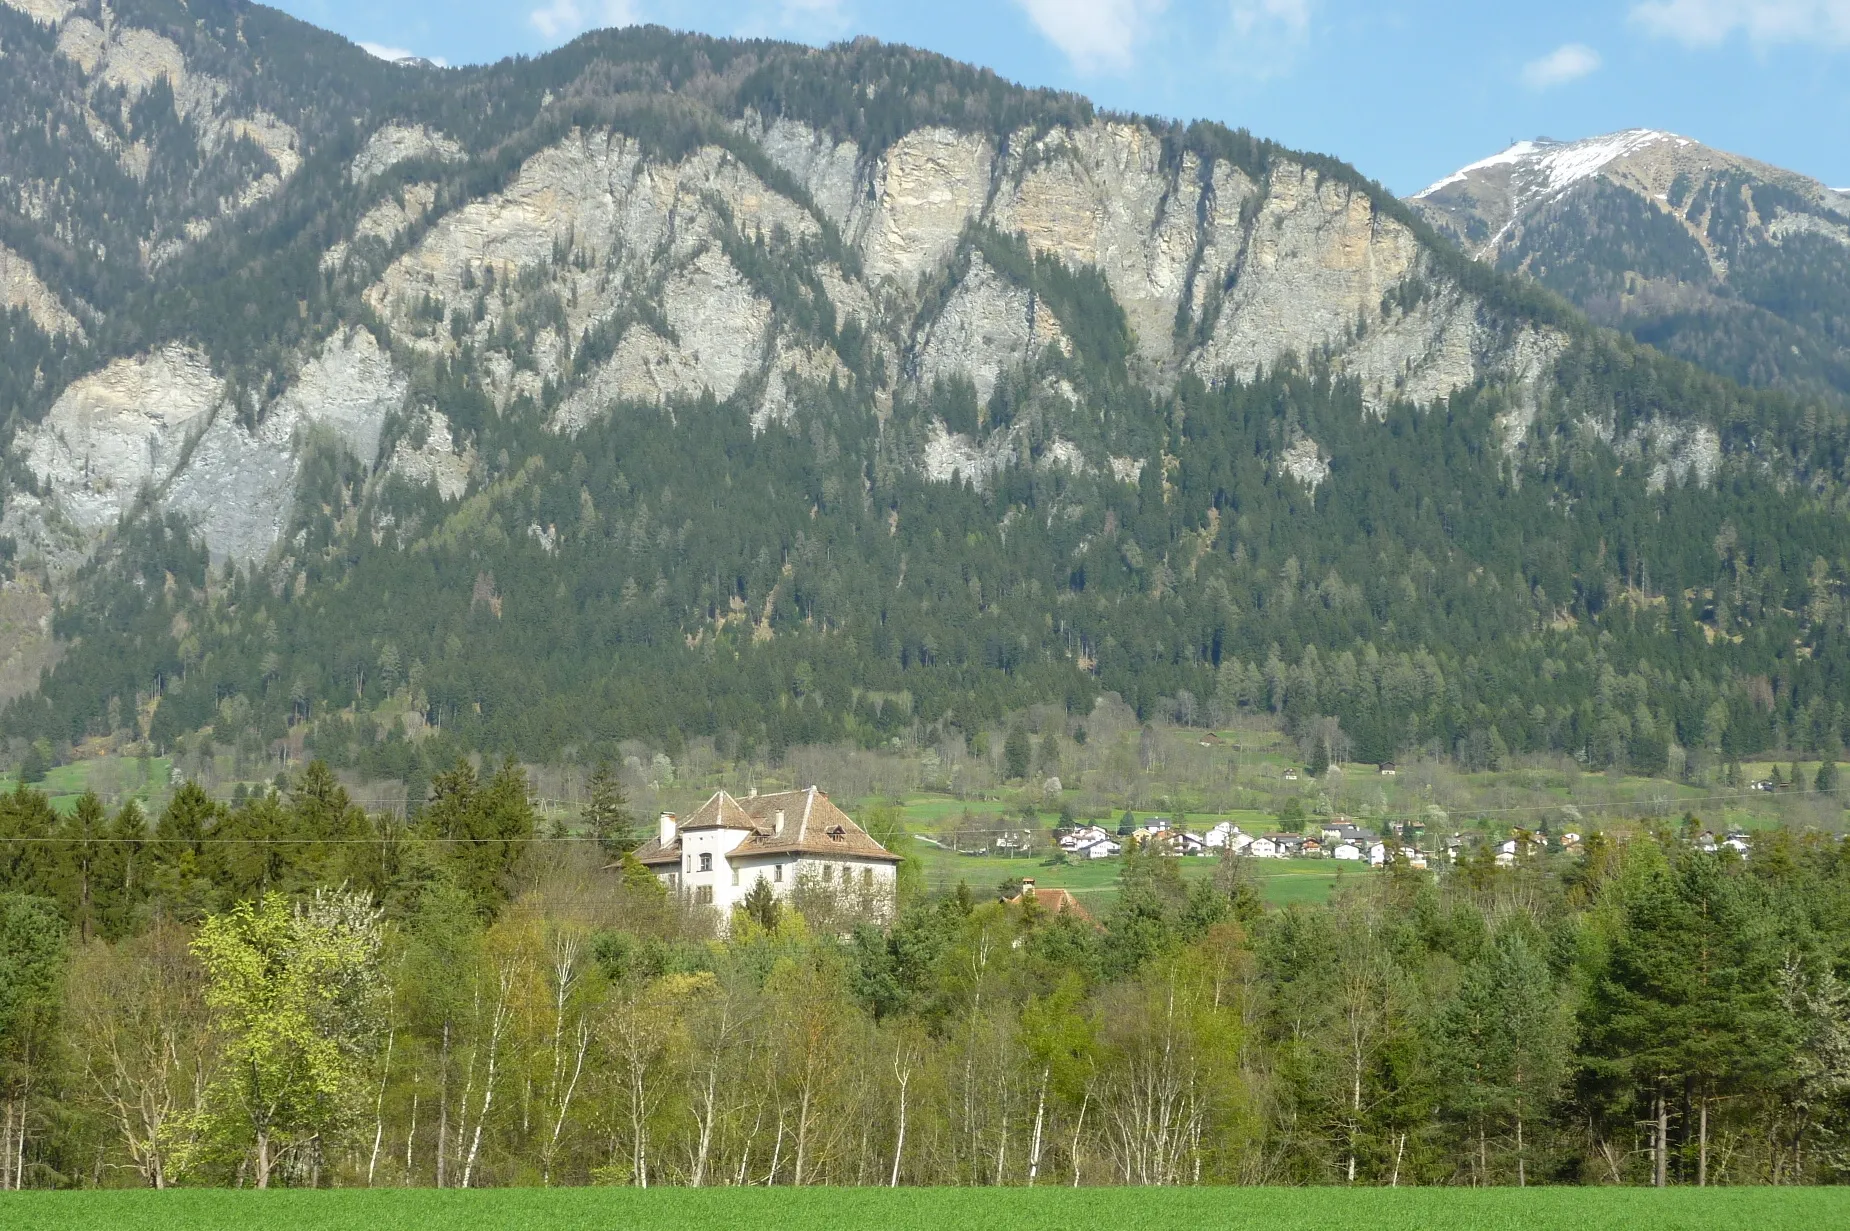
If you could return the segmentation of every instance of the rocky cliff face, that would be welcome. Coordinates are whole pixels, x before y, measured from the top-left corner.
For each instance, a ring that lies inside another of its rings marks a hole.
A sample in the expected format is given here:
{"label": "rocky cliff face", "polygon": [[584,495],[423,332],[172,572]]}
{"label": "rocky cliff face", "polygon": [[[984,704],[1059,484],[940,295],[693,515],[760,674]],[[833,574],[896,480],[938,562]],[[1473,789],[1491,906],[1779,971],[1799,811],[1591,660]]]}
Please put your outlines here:
{"label": "rocky cliff face", "polygon": [[[210,233],[293,196],[325,203],[291,241],[314,273],[286,346],[269,341],[256,379],[238,349],[163,338],[95,359],[11,445],[31,483],[8,497],[3,530],[57,574],[79,564],[122,519],[150,509],[186,515],[217,558],[259,563],[279,549],[307,449],[345,450],[376,485],[392,472],[458,498],[484,465],[475,452],[481,413],[570,434],[604,418],[711,395],[766,431],[822,389],[850,390],[885,419],[910,407],[925,417],[901,461],[930,476],[977,480],[1031,456],[1078,471],[1135,475],[1149,459],[1093,408],[1097,391],[1048,367],[1092,362],[1159,393],[1183,379],[1247,380],[1282,363],[1318,364],[1358,385],[1368,413],[1398,401],[1427,404],[1480,381],[1509,388],[1501,447],[1519,450],[1543,403],[1563,332],[1484,300],[1393,202],[1348,173],[1268,147],[1262,157],[1140,121],[1071,112],[1010,124],[913,123],[881,139],[722,94],[708,98],[696,139],[663,140],[659,114],[627,103],[599,119],[589,85],[533,99],[507,71],[418,72],[425,91],[462,99],[492,87],[532,118],[525,128],[470,135],[441,126],[449,104],[357,109],[342,134],[313,141],[161,34],[104,5],[6,0],[50,37],[38,50],[66,72],[94,144],[142,180],[170,153],[94,110],[165,93],[198,154],[239,147],[255,172],[204,214],[156,221],[142,247],[149,273]],[[1492,163],[1423,195],[1421,206],[1445,222],[1467,193],[1504,244],[1533,193],[1517,161]],[[19,253],[0,249],[0,293],[49,333],[81,335],[81,299]],[[1314,488],[1329,476],[1313,442],[1288,441],[1277,466]],[[1051,422],[1051,439],[1029,446],[1021,415],[988,409],[1003,397]],[[978,409],[966,420],[931,409],[946,388],[968,389]],[[1788,212],[1767,219],[1768,232],[1834,225]]]}
{"label": "rocky cliff face", "polygon": [[1525,141],[1450,175],[1414,196],[1411,203],[1434,226],[1481,260],[1534,277],[1588,311],[1596,319],[1746,383],[1782,386],[1810,394],[1850,395],[1850,333],[1843,324],[1850,302],[1850,199],[1806,177],[1656,130],[1632,130],[1573,142]]}

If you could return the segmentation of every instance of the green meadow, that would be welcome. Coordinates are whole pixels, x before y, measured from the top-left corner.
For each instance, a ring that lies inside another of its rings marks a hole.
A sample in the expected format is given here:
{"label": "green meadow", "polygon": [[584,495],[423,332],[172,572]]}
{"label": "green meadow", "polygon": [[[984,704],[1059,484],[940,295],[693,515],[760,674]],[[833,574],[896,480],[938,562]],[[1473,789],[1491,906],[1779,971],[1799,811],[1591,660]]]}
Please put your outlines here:
{"label": "green meadow", "polygon": [[1782,1231],[1850,1225],[1850,1190],[1794,1188],[1627,1189],[1613,1188],[1443,1189],[1090,1188],[916,1189],[580,1189],[271,1191],[194,1190],[19,1193],[0,1196],[0,1226],[43,1231],[506,1231],[611,1231],[867,1227],[890,1231],[937,1231],[945,1227],[1005,1227],[1012,1231],[1073,1231],[1084,1228],[1138,1231],[1260,1227],[1285,1231],[1479,1231],[1612,1231],[1661,1228],[1683,1231]]}

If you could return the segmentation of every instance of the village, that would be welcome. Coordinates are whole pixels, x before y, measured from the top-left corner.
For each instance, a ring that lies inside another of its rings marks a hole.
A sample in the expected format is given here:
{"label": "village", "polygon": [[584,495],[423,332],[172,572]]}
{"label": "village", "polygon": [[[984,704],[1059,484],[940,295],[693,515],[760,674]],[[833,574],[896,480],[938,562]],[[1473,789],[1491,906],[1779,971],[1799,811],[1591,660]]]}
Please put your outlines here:
{"label": "village", "polygon": [[[1155,816],[1134,827],[1112,831],[1098,825],[1082,825],[1056,832],[1055,843],[1068,859],[1105,859],[1138,852],[1180,857],[1230,854],[1256,859],[1329,859],[1380,867],[1401,858],[1414,869],[1457,862],[1476,845],[1476,835],[1457,832],[1427,844],[1422,825],[1407,825],[1408,838],[1386,837],[1338,815],[1308,832],[1245,833],[1237,824],[1223,821],[1199,833],[1174,825],[1166,818]],[[1509,868],[1524,856],[1549,850],[1572,855],[1582,850],[1582,835],[1572,830],[1556,835],[1520,831],[1494,845],[1494,865]],[[1744,855],[1750,850],[1750,835],[1741,830],[1718,836],[1705,830],[1692,837],[1693,846],[1708,853],[1725,847]]]}

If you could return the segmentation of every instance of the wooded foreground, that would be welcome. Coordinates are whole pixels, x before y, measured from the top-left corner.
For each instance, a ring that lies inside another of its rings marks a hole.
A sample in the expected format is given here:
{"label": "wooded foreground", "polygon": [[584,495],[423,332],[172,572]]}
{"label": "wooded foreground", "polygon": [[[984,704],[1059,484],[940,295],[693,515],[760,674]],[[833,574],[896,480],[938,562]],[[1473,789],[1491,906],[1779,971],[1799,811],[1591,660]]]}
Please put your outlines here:
{"label": "wooded foreground", "polygon": [[[516,767],[479,778],[465,766],[444,777],[420,818],[393,828],[353,807],[324,767],[310,767],[289,790],[226,810],[189,787],[132,843],[93,801],[73,814],[94,819],[11,845],[0,888],[0,1188],[64,1187],[1035,1186],[1799,1185],[1840,1182],[1850,1164],[1850,845],[1832,835],[1762,832],[1746,856],[1697,844],[1700,822],[1590,832],[1577,855],[1535,852],[1499,868],[1489,848],[1431,873],[1397,863],[1323,904],[1264,910],[1240,857],[1188,882],[1171,858],[1126,857],[1114,902],[1097,922],[966,887],[930,897],[903,873],[897,914],[804,887],[786,903],[757,894],[728,922],[674,897],[632,861],[587,841],[540,838]],[[49,814],[40,795],[0,798],[0,819]],[[894,828],[872,807],[861,818],[883,834]]]}

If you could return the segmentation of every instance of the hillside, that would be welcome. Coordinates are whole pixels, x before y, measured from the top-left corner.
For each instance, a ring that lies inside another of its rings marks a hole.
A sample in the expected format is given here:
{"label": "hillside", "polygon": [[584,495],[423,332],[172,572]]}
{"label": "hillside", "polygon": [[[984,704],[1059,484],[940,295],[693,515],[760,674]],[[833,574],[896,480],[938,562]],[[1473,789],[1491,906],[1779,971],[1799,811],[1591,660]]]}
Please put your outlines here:
{"label": "hillside", "polygon": [[56,667],[3,718],[14,748],[211,739],[250,756],[305,749],[374,774],[414,775],[465,748],[549,758],[640,737],[667,747],[703,735],[744,756],[827,739],[885,743],[992,727],[1009,709],[1053,699],[1083,713],[1101,689],[1184,721],[1247,708],[1334,732],[1371,761],[1426,747],[1481,765],[1531,749],[1690,774],[1763,747],[1837,748],[1843,732],[1846,426],[1836,408],[1743,389],[1599,331],[1559,299],[1468,260],[1404,205],[1345,165],[1220,127],[1118,116],[924,53],[865,41],[824,50],[637,30],[591,34],[548,56],[456,71],[387,63],[268,9],[221,0],[92,5],[6,0],[0,34],[13,73],[0,192],[0,271],[8,280],[6,545],[15,577],[55,594]]}
{"label": "hillside", "polygon": [[1850,394],[1850,198],[1803,176],[1661,132],[1634,130],[1571,142],[1525,141],[1448,176],[1411,199],[1416,210],[1478,258],[1529,275],[1586,310],[1594,319],[1743,383],[1789,389],[1804,395],[1841,400]]}

